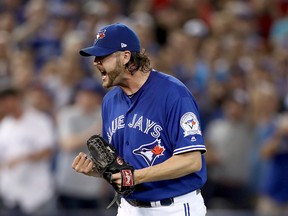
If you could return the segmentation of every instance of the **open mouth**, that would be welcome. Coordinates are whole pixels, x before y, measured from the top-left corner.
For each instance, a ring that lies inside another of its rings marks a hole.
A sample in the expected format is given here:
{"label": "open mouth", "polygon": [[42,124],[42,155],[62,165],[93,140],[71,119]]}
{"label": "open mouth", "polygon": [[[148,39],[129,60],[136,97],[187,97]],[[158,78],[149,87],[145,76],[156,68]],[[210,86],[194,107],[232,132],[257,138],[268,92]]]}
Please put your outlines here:
{"label": "open mouth", "polygon": [[100,71],[102,76],[104,76],[108,73],[106,71]]}
{"label": "open mouth", "polygon": [[105,71],[99,71],[101,72],[102,80],[104,80],[107,76],[107,72]]}

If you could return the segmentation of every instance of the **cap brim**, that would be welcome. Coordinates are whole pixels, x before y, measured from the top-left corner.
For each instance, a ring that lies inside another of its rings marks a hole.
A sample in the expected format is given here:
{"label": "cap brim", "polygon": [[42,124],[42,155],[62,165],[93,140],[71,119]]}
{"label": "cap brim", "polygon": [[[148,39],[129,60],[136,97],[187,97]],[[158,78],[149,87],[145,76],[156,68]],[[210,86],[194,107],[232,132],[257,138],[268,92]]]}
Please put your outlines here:
{"label": "cap brim", "polygon": [[79,51],[80,55],[88,57],[86,56],[105,56],[113,53],[117,51],[117,50],[109,48],[104,48],[93,46],[85,48],[84,48]]}

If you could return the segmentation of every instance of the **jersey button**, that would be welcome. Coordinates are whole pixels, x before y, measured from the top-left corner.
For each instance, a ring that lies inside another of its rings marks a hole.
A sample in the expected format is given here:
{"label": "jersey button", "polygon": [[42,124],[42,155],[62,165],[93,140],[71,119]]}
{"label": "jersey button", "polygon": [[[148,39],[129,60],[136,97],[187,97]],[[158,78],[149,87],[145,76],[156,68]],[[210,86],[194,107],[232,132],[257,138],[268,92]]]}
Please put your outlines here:
{"label": "jersey button", "polygon": [[126,141],[126,145],[129,145],[129,143],[130,142]]}

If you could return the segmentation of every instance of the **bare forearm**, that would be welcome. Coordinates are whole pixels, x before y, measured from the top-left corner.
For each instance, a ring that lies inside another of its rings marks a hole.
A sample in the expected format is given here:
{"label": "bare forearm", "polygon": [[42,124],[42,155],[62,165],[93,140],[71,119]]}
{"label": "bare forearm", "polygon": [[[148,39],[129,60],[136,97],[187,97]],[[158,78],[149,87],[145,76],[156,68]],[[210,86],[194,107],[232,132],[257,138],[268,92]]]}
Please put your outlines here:
{"label": "bare forearm", "polygon": [[65,137],[60,140],[60,146],[64,151],[68,151],[70,152],[76,150],[81,147],[85,145],[88,138],[94,134],[100,134],[102,129],[102,124],[98,122],[97,124],[91,126],[91,127],[84,131],[79,133],[71,134],[70,135]]}
{"label": "bare forearm", "polygon": [[282,135],[280,134],[276,134],[269,140],[268,140],[262,148],[261,151],[261,156],[265,159],[267,159],[273,156],[278,151],[278,147],[282,139]]}
{"label": "bare forearm", "polygon": [[135,183],[138,184],[146,182],[158,181],[162,180],[173,179],[181,177],[200,170],[202,168],[202,164],[201,153],[197,151],[193,152],[191,152],[183,154],[172,156],[171,158],[164,162],[160,164],[135,171]]}
{"label": "bare forearm", "polygon": [[31,161],[37,162],[38,161],[48,159],[50,158],[53,152],[53,150],[49,148],[48,148],[41,151],[29,154],[23,155],[17,158],[15,158],[7,162],[8,163],[4,165],[6,165],[10,168],[12,168],[17,165],[23,163]]}
{"label": "bare forearm", "polygon": [[26,159],[32,161],[36,161],[50,158],[52,156],[53,150],[50,148],[46,148],[48,149],[45,149],[41,151],[31,154],[26,156]]}
{"label": "bare forearm", "polygon": [[60,141],[60,146],[63,150],[68,151],[73,151],[79,148],[85,144],[88,137],[89,136],[83,135],[72,135],[68,137],[61,140]]}

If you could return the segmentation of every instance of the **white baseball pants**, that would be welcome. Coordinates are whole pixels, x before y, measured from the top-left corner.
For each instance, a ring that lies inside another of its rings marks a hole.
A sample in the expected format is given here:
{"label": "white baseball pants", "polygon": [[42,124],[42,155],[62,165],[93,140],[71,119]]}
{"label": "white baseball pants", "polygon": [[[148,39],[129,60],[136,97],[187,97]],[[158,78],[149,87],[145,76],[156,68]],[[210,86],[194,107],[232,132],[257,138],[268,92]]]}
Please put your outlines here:
{"label": "white baseball pants", "polygon": [[121,204],[118,208],[117,216],[163,216],[161,215],[168,216],[206,216],[206,208],[201,192],[194,191],[187,194],[176,197],[174,197],[174,203],[169,206],[161,206],[160,204],[155,206],[146,208],[142,207],[135,207],[129,204],[125,199],[121,198]]}

